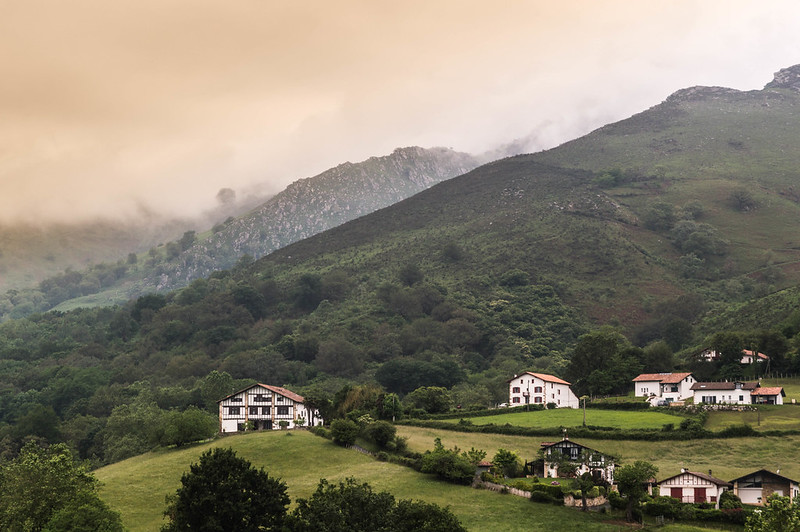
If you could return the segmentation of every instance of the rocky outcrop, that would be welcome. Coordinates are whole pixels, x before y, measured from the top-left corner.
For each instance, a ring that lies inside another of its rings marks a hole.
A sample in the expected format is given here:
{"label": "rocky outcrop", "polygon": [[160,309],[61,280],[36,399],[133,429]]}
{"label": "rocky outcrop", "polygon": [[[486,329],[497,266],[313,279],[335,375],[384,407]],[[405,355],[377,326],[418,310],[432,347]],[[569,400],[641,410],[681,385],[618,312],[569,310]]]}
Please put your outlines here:
{"label": "rocky outcrop", "polygon": [[790,67],[782,69],[775,74],[773,80],[765,86],[765,89],[790,89],[800,91],[800,65],[795,65]]}
{"label": "rocky outcrop", "polygon": [[159,290],[173,289],[188,284],[191,280],[206,276],[213,271],[233,267],[244,254],[257,259],[277,249],[393,204],[417,193],[439,182],[467,172],[479,165],[478,160],[470,155],[443,148],[424,149],[419,147],[397,148],[391,155],[371,158],[359,163],[345,163],[314,177],[297,181],[247,215],[218,226],[212,236],[195,244],[175,259],[161,266],[159,275],[147,280],[146,285]]}

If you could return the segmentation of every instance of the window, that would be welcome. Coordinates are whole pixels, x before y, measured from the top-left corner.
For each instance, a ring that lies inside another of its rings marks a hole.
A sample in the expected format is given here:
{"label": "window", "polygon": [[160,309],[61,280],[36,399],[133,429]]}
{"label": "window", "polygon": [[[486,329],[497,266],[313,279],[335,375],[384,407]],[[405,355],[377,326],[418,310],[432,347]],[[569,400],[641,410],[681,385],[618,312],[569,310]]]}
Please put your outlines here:
{"label": "window", "polygon": [[535,403],[542,403],[542,397],[537,396],[534,400]]}
{"label": "window", "polygon": [[234,397],[229,400],[232,402],[241,402],[244,400],[240,397]]}
{"label": "window", "polygon": [[518,397],[513,397],[512,400],[513,403],[520,403],[520,398]]}
{"label": "window", "polygon": [[558,395],[562,394],[561,393],[561,389],[558,389]]}
{"label": "window", "polygon": [[252,415],[258,415],[258,410],[260,409],[256,406],[250,406],[249,409],[249,414]]}
{"label": "window", "polygon": [[282,402],[284,401],[284,397],[280,395],[278,395],[276,401],[278,402]]}
{"label": "window", "polygon": [[744,401],[744,397],[745,396],[741,395],[739,397],[739,402],[743,402]]}
{"label": "window", "polygon": [[254,402],[267,402],[269,401],[269,397],[263,394],[257,394],[255,397]]}
{"label": "window", "polygon": [[543,391],[541,386],[538,386],[534,388],[534,392],[537,393],[542,393],[542,391]]}
{"label": "window", "polygon": [[270,407],[262,407],[262,415],[269,415],[270,413]]}
{"label": "window", "polygon": [[518,387],[513,387],[512,389],[512,393],[520,393],[520,388]]}
{"label": "window", "polygon": [[277,409],[277,415],[280,416],[284,416],[289,415],[289,407],[287,406],[278,406]]}
{"label": "window", "polygon": [[240,407],[238,406],[229,406],[228,408],[229,412],[228,410],[229,415],[234,416],[239,415],[240,413]]}

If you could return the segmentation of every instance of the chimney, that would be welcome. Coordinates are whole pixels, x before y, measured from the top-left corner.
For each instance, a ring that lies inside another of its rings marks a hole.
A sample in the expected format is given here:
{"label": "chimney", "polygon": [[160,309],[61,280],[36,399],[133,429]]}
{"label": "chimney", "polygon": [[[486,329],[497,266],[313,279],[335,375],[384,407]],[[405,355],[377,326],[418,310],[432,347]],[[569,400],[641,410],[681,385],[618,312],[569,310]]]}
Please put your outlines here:
{"label": "chimney", "polygon": [[711,476],[713,476],[712,471],[710,468],[708,471],[708,475]]}
{"label": "chimney", "polygon": [[685,468],[681,468],[681,473],[686,473],[687,471],[687,469]]}

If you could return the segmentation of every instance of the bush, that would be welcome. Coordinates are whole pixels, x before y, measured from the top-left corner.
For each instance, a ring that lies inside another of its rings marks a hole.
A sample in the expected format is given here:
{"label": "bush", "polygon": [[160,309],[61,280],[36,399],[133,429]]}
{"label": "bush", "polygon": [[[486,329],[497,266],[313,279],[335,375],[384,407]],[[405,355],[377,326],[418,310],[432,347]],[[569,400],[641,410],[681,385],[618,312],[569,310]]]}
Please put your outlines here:
{"label": "bush", "polygon": [[[545,503],[550,504],[557,504],[556,499],[551,496],[545,492],[541,491],[532,491],[529,499],[533,502]],[[562,505],[563,503],[563,497],[562,499]]]}
{"label": "bush", "polygon": [[611,491],[608,496],[609,503],[612,508],[619,510],[623,510],[627,508],[627,503],[625,499],[616,491]]}
{"label": "bush", "polygon": [[729,510],[735,509],[739,509],[743,507],[741,499],[735,494],[731,491],[724,491],[720,496],[719,501],[719,505],[720,509]]}
{"label": "bush", "polygon": [[445,480],[461,484],[469,484],[475,476],[476,466],[469,462],[466,457],[462,456],[458,448],[450,450],[444,448],[439,438],[435,439],[435,447],[433,451],[428,451],[422,456],[420,471],[424,473],[432,473]]}
{"label": "bush", "polygon": [[387,421],[377,421],[367,426],[365,432],[367,436],[381,448],[385,449],[390,442],[393,442],[396,434],[396,427]]}
{"label": "bush", "polygon": [[336,419],[331,424],[331,434],[334,442],[344,445],[352,445],[358,437],[360,431],[358,426],[354,421],[346,419]]}

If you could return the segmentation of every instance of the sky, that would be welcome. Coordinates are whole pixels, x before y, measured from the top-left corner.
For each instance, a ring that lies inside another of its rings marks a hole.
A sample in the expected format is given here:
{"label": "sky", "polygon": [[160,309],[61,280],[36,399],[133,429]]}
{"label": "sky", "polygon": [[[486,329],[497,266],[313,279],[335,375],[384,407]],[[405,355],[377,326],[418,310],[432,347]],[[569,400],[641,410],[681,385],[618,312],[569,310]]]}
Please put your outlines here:
{"label": "sky", "polygon": [[737,0],[561,0],[557,1],[383,0],[294,1],[271,0],[0,0],[0,223],[43,221],[83,221],[96,217],[187,216],[214,206],[219,189],[232,188],[241,196],[256,185],[275,193],[297,179],[310,177],[340,163],[384,155],[401,146],[443,146],[476,154],[520,138],[529,139],[528,152],[550,148],[657,104],[679,88],[713,84],[745,90],[762,89],[777,70],[800,63],[800,4],[795,0],[760,2]]}

